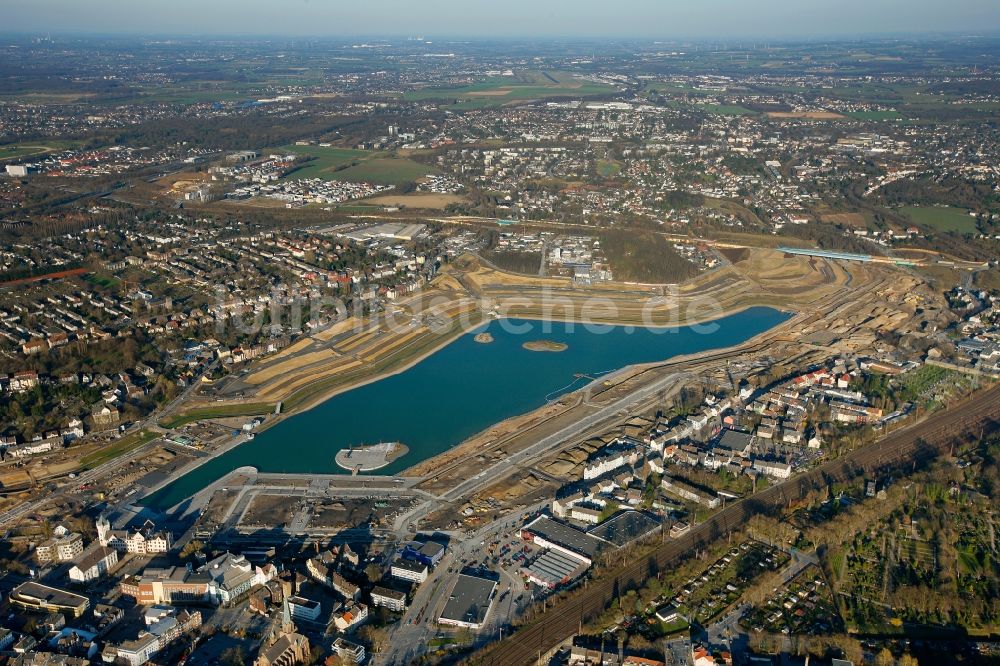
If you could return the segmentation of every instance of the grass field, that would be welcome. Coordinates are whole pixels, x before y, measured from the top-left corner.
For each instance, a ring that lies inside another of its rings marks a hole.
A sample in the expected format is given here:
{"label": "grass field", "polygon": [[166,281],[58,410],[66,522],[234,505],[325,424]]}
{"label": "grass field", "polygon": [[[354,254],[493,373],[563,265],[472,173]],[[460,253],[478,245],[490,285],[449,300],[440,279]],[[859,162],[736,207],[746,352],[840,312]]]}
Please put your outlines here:
{"label": "grass field", "polygon": [[736,105],[714,104],[700,104],[696,107],[708,113],[730,116],[749,115],[754,115],[756,112],[741,106]]}
{"label": "grass field", "polygon": [[194,409],[161,421],[160,426],[164,428],[173,429],[185,424],[200,420],[225,417],[259,415],[273,413],[276,406],[272,403],[246,403]]}
{"label": "grass field", "polygon": [[68,149],[79,145],[78,142],[58,140],[47,140],[43,143],[17,144],[9,144],[0,146],[0,163],[8,161],[43,155],[51,152]]}
{"label": "grass field", "polygon": [[324,180],[359,181],[390,185],[395,185],[416,180],[437,170],[407,158],[384,153],[333,147],[286,145],[279,149],[295,154],[315,158],[302,167],[287,175],[287,179],[319,178]]}
{"label": "grass field", "polygon": [[599,175],[604,178],[614,178],[620,175],[622,168],[622,164],[613,160],[598,160],[596,163],[596,170]]}
{"label": "grass field", "polygon": [[943,206],[909,206],[899,208],[897,212],[908,218],[915,224],[930,227],[937,231],[965,233],[973,233],[977,232],[975,218],[969,215],[965,209]]}
{"label": "grass field", "polygon": [[377,157],[362,162],[352,167],[333,172],[332,179],[347,181],[361,181],[379,184],[394,185],[417,180],[428,174],[437,171],[433,167],[427,166],[406,158],[392,157]]}
{"label": "grass field", "polygon": [[80,461],[82,469],[87,470],[95,468],[113,459],[126,454],[157,438],[158,433],[152,431],[144,430],[124,437],[109,445],[85,456]]}
{"label": "grass field", "polygon": [[502,105],[514,101],[555,97],[577,97],[610,93],[615,91],[614,87],[581,79],[572,74],[560,72],[545,72],[525,71],[511,77],[496,77],[465,86],[429,88],[410,91],[403,95],[406,101],[439,100],[449,101],[458,100],[461,108],[479,108]]}
{"label": "grass field", "polygon": [[103,288],[107,288],[118,284],[119,280],[115,277],[101,274],[91,273],[84,278],[87,282]]}
{"label": "grass field", "polygon": [[360,161],[371,157],[372,153],[369,151],[311,145],[309,146],[288,145],[280,147],[280,150],[301,156],[315,158],[305,166],[291,173],[291,178],[320,178],[328,180],[333,178],[333,172],[337,169],[356,161]]}
{"label": "grass field", "polygon": [[1000,272],[992,269],[977,271],[975,274],[974,283],[977,288],[989,290],[1000,290]]}

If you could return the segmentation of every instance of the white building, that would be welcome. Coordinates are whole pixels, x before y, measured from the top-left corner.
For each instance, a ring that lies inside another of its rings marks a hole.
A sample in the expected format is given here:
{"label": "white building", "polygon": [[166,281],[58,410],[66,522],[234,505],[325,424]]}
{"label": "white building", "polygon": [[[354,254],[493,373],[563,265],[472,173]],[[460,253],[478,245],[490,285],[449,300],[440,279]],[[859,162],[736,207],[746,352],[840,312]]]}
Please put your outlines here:
{"label": "white building", "polygon": [[35,554],[36,560],[40,563],[45,563],[54,560],[60,562],[72,561],[84,552],[82,535],[74,533],[59,535],[40,544],[36,547]]}
{"label": "white building", "polygon": [[406,605],[407,598],[406,593],[386,588],[379,586],[375,586],[371,592],[371,597],[373,605],[377,607],[384,607],[397,612],[404,612],[407,606]]}
{"label": "white building", "polygon": [[349,600],[346,604],[335,612],[333,617],[334,623],[337,629],[342,632],[351,631],[368,619],[368,609],[365,604],[358,602],[354,602]]}
{"label": "white building", "polygon": [[128,664],[128,666],[140,666],[148,662],[160,650],[160,642],[158,637],[149,633],[140,636],[134,640],[126,641],[116,646],[115,650],[116,656],[115,662]]}
{"label": "white building", "polygon": [[667,476],[664,476],[661,481],[661,485],[664,491],[686,500],[707,506],[709,508],[715,508],[719,506],[721,502],[718,496],[711,495],[706,492],[692,486],[682,480]]}
{"label": "white building", "polygon": [[333,650],[343,662],[347,663],[360,664],[365,660],[366,655],[364,647],[340,637],[333,643]]}
{"label": "white building", "polygon": [[428,568],[425,564],[413,561],[397,558],[391,565],[390,573],[395,578],[419,583],[423,583],[428,578]]}
{"label": "white building", "polygon": [[758,460],[753,461],[753,469],[768,476],[779,479],[786,479],[790,477],[792,469],[790,465],[786,463]]}
{"label": "white building", "polygon": [[298,596],[293,596],[288,598],[288,607],[290,615],[293,620],[302,620],[313,623],[317,622],[321,612],[321,604],[317,601]]}
{"label": "white building", "polygon": [[69,578],[76,582],[86,582],[94,580],[106,574],[118,561],[118,551],[99,545],[90,547],[69,570]]}
{"label": "white building", "polygon": [[593,508],[578,505],[574,505],[570,511],[570,518],[583,522],[597,525],[600,521],[601,511]]}
{"label": "white building", "polygon": [[96,525],[100,544],[109,547],[121,552],[140,554],[155,554],[168,552],[172,544],[172,535],[168,532],[155,530],[155,526],[149,521],[139,530],[113,530],[107,518],[103,515],[98,518]]}

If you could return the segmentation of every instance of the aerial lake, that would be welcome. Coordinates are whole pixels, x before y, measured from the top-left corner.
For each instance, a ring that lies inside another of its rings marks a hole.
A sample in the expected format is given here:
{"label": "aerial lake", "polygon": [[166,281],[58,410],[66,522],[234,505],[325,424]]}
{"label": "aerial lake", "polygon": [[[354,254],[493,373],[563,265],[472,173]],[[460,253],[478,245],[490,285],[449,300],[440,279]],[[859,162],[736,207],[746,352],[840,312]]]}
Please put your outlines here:
{"label": "aerial lake", "polygon": [[[335,396],[308,411],[293,416],[258,434],[255,438],[189,472],[141,503],[163,510],[177,504],[238,467],[250,465],[264,472],[347,474],[333,459],[337,451],[346,446],[398,441],[410,448],[407,454],[377,472],[391,475],[455,446],[467,438],[504,419],[533,410],[591,381],[578,375],[597,377],[633,364],[660,361],[676,356],[737,345],[789,319],[791,314],[770,308],[754,307],[700,326],[659,329],[602,326],[521,320],[494,321],[459,338],[407,370]],[[567,345],[563,351],[531,351],[522,345],[538,339]],[[494,341],[482,344],[474,340],[475,334],[486,331]]]}

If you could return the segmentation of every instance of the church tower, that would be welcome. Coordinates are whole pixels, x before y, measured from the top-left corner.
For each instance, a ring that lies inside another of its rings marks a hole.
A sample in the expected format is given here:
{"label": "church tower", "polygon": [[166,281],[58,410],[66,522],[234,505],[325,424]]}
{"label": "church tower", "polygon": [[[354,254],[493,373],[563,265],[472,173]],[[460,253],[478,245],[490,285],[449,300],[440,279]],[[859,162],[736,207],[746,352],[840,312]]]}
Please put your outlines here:
{"label": "church tower", "polygon": [[96,522],[96,527],[98,538],[98,540],[102,546],[107,547],[109,540],[109,535],[111,530],[111,526],[105,514],[102,513],[98,518]]}

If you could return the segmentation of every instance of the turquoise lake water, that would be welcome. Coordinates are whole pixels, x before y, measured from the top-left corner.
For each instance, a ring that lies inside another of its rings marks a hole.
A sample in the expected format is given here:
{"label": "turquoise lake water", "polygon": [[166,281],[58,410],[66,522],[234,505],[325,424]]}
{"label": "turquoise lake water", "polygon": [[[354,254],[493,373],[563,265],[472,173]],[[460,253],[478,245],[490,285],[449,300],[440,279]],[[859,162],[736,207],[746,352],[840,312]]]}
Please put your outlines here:
{"label": "turquoise lake water", "polygon": [[[675,356],[736,345],[787,320],[791,314],[764,307],[757,307],[698,326],[660,329],[604,327],[522,320],[494,321],[484,327],[466,334],[404,372],[342,393],[303,413],[294,416],[258,434],[256,438],[208,462],[150,496],[142,503],[161,509],[175,505],[236,468],[250,464],[263,472],[349,473],[337,466],[333,458],[339,449],[352,445],[399,441],[408,446],[410,452],[376,473],[393,474],[442,452],[503,419],[534,410],[557,396],[582,387],[590,380],[574,378],[578,373],[595,377],[633,364],[665,360]],[[524,342],[541,339],[566,343],[569,348],[561,352],[534,352],[521,348]],[[484,330],[492,334],[494,342],[485,345],[474,341],[474,334]]]}

